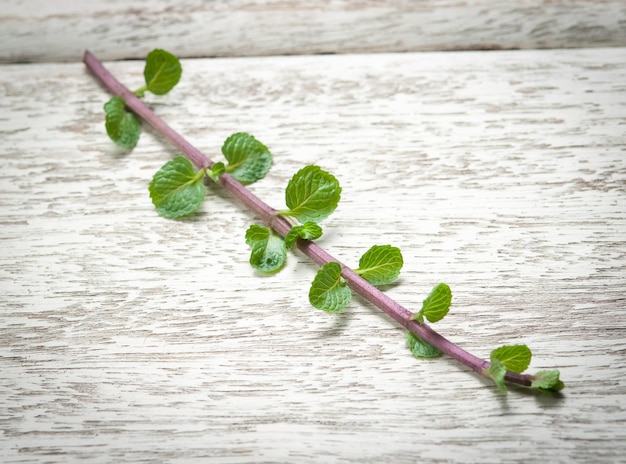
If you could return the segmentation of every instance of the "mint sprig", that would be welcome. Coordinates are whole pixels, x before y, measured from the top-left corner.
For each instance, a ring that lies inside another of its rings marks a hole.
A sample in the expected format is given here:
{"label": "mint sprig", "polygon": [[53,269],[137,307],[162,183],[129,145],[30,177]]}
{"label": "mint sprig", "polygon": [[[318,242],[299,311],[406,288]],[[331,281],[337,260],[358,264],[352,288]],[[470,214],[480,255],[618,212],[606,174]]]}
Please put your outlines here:
{"label": "mint sprig", "polygon": [[[317,307],[329,312],[339,312],[347,306],[353,290],[371,302],[409,330],[407,341],[415,357],[430,357],[445,353],[481,374],[494,380],[501,390],[506,391],[506,383],[518,384],[548,393],[559,392],[564,386],[558,370],[542,370],[533,375],[523,373],[530,363],[531,353],[525,345],[504,346],[492,351],[488,362],[468,353],[429,327],[425,321],[434,322],[441,320],[448,312],[451,304],[451,292],[447,284],[439,284],[424,301],[419,313],[415,315],[372,285],[386,285],[397,278],[401,262],[390,245],[373,247],[361,259],[355,271],[348,269],[312,241],[321,236],[321,230],[312,226],[327,218],[335,209],[341,196],[341,188],[335,177],[316,166],[308,166],[298,171],[286,187],[287,210],[277,211],[260,200],[242,185],[252,179],[260,179],[269,167],[266,149],[251,136],[239,135],[226,144],[227,165],[221,162],[213,163],[156,116],[146,105],[113,77],[91,53],[85,52],[84,61],[98,79],[115,94],[125,98],[106,103],[107,133],[117,143],[128,148],[136,145],[138,137],[136,113],[177,147],[201,169],[195,171],[192,165],[175,158],[155,174],[150,186],[151,197],[160,213],[168,217],[181,217],[198,207],[206,192],[203,180],[206,175],[244,204],[269,227],[253,225],[246,232],[246,241],[252,248],[250,263],[259,271],[274,272],[284,265],[287,245],[296,247],[320,266],[310,291],[310,300]],[[147,60],[145,72],[146,85],[135,92],[142,98],[147,90],[157,94],[170,90],[181,78],[174,61],[163,51],[156,51]]]}

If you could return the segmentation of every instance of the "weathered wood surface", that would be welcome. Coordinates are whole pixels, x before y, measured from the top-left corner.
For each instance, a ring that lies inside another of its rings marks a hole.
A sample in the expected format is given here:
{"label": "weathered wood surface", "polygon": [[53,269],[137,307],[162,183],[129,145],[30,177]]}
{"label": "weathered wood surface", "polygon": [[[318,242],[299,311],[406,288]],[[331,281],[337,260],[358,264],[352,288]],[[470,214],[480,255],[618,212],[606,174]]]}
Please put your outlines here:
{"label": "weathered wood surface", "polygon": [[197,57],[218,56],[245,56],[322,53],[389,52],[478,49],[516,49],[626,46],[626,3],[622,0],[565,0],[549,2],[541,0],[476,0],[460,2],[455,0],[413,0],[312,2],[300,0],[267,0],[251,2],[247,0],[204,1],[156,0],[100,0],[79,2],[72,0],[32,0],[19,2],[0,0],[0,62],[51,61],[79,61],[84,49],[89,48],[103,59],[142,58],[155,46],[176,50],[179,56]]}
{"label": "weathered wood surface", "polygon": [[[84,462],[481,462],[623,462],[626,451],[626,299],[626,79],[626,49],[437,53],[185,60],[183,80],[169,96],[148,98],[156,111],[215,160],[225,137],[243,129],[261,139],[274,153],[276,163],[268,177],[250,188],[275,207],[284,206],[282,190],[294,171],[315,162],[337,175],[344,189],[340,208],[324,224],[323,246],[349,264],[372,244],[392,243],[402,248],[406,264],[399,283],[386,291],[415,310],[433,285],[444,280],[454,289],[454,308],[438,330],[482,357],[503,343],[526,343],[535,351],[531,369],[559,368],[567,387],[560,399],[514,390],[507,397],[450,359],[415,360],[406,349],[403,331],[368,303],[356,298],[344,315],[330,316],[309,307],[306,292],[317,268],[300,255],[290,255],[286,270],[273,277],[258,277],[249,267],[244,231],[255,219],[221,192],[211,189],[200,213],[184,221],[158,218],[148,198],[147,184],[155,170],[177,153],[148,130],[132,155],[117,150],[104,134],[102,107],[108,96],[81,64],[4,65],[0,73],[0,341],[0,459],[3,463]],[[141,85],[141,63],[116,61],[108,67],[132,88]]]}

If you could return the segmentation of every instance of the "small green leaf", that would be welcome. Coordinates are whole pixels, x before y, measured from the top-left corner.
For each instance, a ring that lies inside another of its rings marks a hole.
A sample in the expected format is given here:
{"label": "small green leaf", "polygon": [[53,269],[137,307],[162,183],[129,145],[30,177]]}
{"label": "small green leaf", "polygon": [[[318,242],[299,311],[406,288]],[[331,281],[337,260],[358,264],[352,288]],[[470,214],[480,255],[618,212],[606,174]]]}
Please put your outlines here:
{"label": "small green leaf", "polygon": [[424,317],[433,323],[443,319],[447,314],[451,304],[452,296],[451,291],[448,285],[444,283],[440,283],[435,287],[423,302],[423,305],[420,311],[412,317],[412,320],[416,320],[420,323],[423,323]]}
{"label": "small green leaf", "polygon": [[441,351],[432,345],[410,332],[406,336],[407,341],[410,349],[413,355],[418,358],[432,358],[440,356],[442,353]]}
{"label": "small green leaf", "polygon": [[162,95],[167,93],[179,82],[182,72],[181,64],[176,56],[164,50],[159,49],[155,49],[148,54],[144,70],[144,76],[146,84],[146,89],[157,95]]}
{"label": "small green leaf", "polygon": [[502,392],[506,393],[505,377],[507,370],[503,363],[496,359],[492,359],[490,366],[485,372],[491,377]]}
{"label": "small green leaf", "polygon": [[540,371],[535,374],[531,384],[531,387],[539,390],[546,393],[554,393],[559,391],[564,388],[564,383],[559,379],[560,373],[558,370],[548,370],[544,371]]}
{"label": "small green leaf", "polygon": [[207,175],[216,183],[220,182],[219,181],[219,177],[226,172],[226,168],[223,162],[215,162],[212,167],[211,170],[207,170]]}
{"label": "small green leaf", "polygon": [[154,176],[149,185],[150,197],[159,214],[167,218],[178,218],[195,212],[201,204],[204,198],[206,190],[202,180],[206,171],[201,170],[196,173],[190,161],[182,156],[177,156],[165,164]]}
{"label": "small green leaf", "polygon": [[509,346],[503,346],[496,349],[491,352],[490,357],[491,361],[497,360],[501,362],[507,370],[517,373],[520,373],[527,369],[530,363],[532,354],[530,349],[525,345],[513,345]]}
{"label": "small green leaf", "polygon": [[252,249],[250,259],[250,263],[253,268],[265,273],[274,273],[280,270],[284,265],[286,261],[286,249],[283,239],[275,234],[268,228],[262,226],[252,225],[246,232],[245,241]]}
{"label": "small green leaf", "polygon": [[139,138],[141,130],[141,126],[139,120],[134,114],[127,111],[124,100],[120,97],[113,97],[103,106],[106,114],[105,125],[107,133],[111,139],[118,145],[125,148],[130,149],[135,147]]}
{"label": "small green leaf", "polygon": [[375,245],[368,250],[361,258],[359,262],[359,268],[354,271],[373,285],[386,285],[392,283],[397,279],[403,264],[403,260],[401,252],[398,248],[388,245],[379,246]]}
{"label": "small green leaf", "polygon": [[306,222],[305,224],[293,226],[285,236],[285,242],[287,249],[291,249],[295,245],[298,238],[301,238],[307,240],[315,240],[320,237],[321,237],[323,232],[320,226],[312,222]]}
{"label": "small green leaf", "polygon": [[319,223],[330,215],[336,208],[340,198],[341,190],[339,183],[335,177],[317,166],[310,165],[303,168],[295,174],[289,182],[286,189],[286,202],[288,210],[280,211],[279,214],[295,217],[302,223],[309,222]]}
{"label": "small green leaf", "polygon": [[249,184],[261,179],[266,175],[272,164],[272,156],[267,147],[257,140],[251,135],[242,132],[231,135],[224,143],[222,147],[222,152],[228,162],[227,171],[230,175],[243,184]]}
{"label": "small green leaf", "polygon": [[348,304],[351,298],[351,290],[345,286],[345,282],[341,275],[341,268],[339,264],[335,262],[330,262],[321,267],[316,274],[309,293],[309,301],[315,308],[323,310],[330,313],[337,313],[343,310]]}

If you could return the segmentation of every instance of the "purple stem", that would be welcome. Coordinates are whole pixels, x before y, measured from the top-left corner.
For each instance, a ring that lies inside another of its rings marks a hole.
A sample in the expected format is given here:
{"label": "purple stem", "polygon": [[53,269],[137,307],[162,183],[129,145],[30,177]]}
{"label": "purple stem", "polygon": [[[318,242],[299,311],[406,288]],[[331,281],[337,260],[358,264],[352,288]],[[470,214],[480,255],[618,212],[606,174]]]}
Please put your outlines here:
{"label": "purple stem", "polygon": [[[442,352],[469,367],[479,374],[488,377],[483,371],[489,367],[489,362],[473,355],[450,341],[426,325],[410,320],[414,314],[379,290],[313,242],[299,239],[296,245],[304,254],[320,266],[330,262],[338,262],[342,269],[342,275],[351,289],[376,306],[412,333],[434,346]],[[182,152],[200,169],[211,168],[214,163],[162,120],[140,99],[113,76],[94,55],[86,50],[83,60],[86,65],[111,93],[124,99],[129,108],[165,137]],[[218,184],[237,199],[277,233],[284,237],[291,228],[290,222],[281,216],[277,216],[275,210],[257,197],[230,175],[222,174]],[[505,379],[509,382],[524,386],[531,386],[532,376],[507,372]]]}

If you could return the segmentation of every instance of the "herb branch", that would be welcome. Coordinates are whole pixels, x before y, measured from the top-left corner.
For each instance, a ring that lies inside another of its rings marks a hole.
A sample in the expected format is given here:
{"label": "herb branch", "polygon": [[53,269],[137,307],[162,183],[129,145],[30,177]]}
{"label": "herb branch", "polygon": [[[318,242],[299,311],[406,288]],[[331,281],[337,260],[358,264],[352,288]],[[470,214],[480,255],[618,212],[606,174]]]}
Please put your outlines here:
{"label": "herb branch", "polygon": [[390,245],[375,245],[364,253],[354,270],[320,248],[314,241],[322,236],[321,222],[335,211],[341,196],[341,187],[335,177],[318,166],[305,166],[294,175],[285,188],[285,209],[275,210],[252,193],[244,186],[264,178],[272,164],[272,156],[268,148],[249,134],[241,132],[231,135],[221,148],[226,162],[214,162],[201,153],[148,108],[142,99],[147,91],[160,96],[170,91],[180,79],[182,71],[178,58],[163,50],[155,50],[148,55],[144,72],[145,84],[133,93],[107,71],[99,60],[87,50],[84,55],[84,63],[114,96],[105,106],[107,132],[113,141],[126,148],[134,148],[139,138],[140,118],[165,137],[184,154],[169,161],[155,174],[149,186],[150,196],[159,214],[167,218],[178,218],[194,213],[206,198],[204,179],[209,179],[221,187],[259,217],[264,225],[252,224],[245,234],[245,241],[251,247],[250,264],[261,273],[275,273],[284,266],[288,250],[296,247],[320,267],[309,290],[309,300],[314,307],[330,313],[340,312],[348,305],[353,292],[368,300],[408,330],[407,341],[410,350],[417,358],[431,358],[445,354],[457,360],[481,375],[493,380],[502,392],[506,392],[506,382],[549,393],[559,392],[564,386],[557,370],[540,371],[533,375],[523,373],[531,362],[531,350],[525,345],[502,346],[491,351],[488,361],[469,353],[435,331],[424,320],[434,324],[448,314],[452,301],[452,292],[446,283],[437,284],[424,301],[421,310],[414,314],[377,288],[391,283],[397,279],[404,262],[399,249]]}

